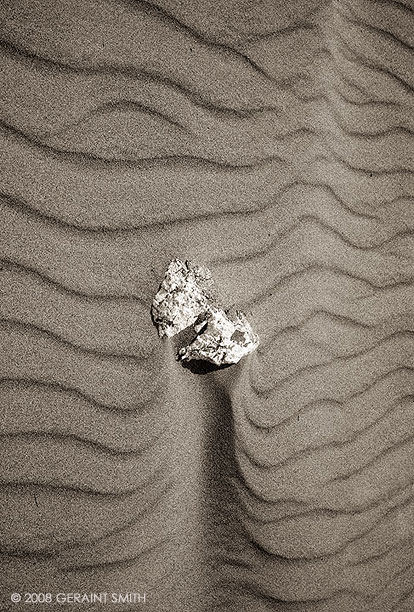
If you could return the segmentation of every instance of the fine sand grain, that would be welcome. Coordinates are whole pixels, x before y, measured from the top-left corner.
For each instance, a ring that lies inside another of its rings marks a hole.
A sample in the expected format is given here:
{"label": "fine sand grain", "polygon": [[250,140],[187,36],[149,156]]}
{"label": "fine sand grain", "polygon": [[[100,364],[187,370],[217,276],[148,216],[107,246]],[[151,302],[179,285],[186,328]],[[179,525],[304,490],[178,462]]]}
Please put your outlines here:
{"label": "fine sand grain", "polygon": [[[275,0],[2,0],[0,25],[1,81],[1,281],[0,610],[28,609],[10,601],[10,593],[145,593],[146,603],[35,604],[36,611],[141,610],[148,612],[407,612],[413,611],[414,547],[414,362],[413,53],[414,11],[410,0],[287,1]],[[210,267],[223,303],[244,311],[262,340],[257,352],[224,370],[185,367],[175,360],[175,339],[159,339],[150,317],[151,302],[169,262],[176,257]]]}

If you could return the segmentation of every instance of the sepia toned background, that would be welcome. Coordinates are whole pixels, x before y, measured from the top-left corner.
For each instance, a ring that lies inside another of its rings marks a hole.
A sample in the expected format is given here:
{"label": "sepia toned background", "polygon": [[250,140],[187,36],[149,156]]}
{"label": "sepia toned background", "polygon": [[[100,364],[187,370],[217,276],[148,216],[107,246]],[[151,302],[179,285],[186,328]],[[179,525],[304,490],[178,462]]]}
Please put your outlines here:
{"label": "sepia toned background", "polygon": [[[414,403],[414,344],[413,71],[414,7],[409,0],[292,0],[1,0],[1,238],[0,539],[1,611],[25,608],[9,601],[11,592],[146,592],[146,605],[33,605],[38,610],[144,610],[148,612],[411,612],[414,608]],[[258,351],[234,367],[198,374],[176,362],[174,343],[159,339],[150,319],[150,304],[171,258],[190,259],[210,267],[224,304],[244,310],[262,340]]]}

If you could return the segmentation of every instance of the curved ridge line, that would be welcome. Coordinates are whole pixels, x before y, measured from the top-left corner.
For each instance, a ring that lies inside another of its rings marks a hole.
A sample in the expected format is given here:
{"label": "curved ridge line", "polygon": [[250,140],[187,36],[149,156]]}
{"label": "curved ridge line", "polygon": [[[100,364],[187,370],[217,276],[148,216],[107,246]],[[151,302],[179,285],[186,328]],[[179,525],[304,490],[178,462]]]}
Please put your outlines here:
{"label": "curved ridge line", "polygon": [[371,4],[380,4],[388,6],[390,5],[394,5],[397,9],[397,10],[401,10],[403,13],[407,12],[409,17],[413,17],[414,11],[411,7],[411,6],[401,1],[397,0],[371,0]]}
{"label": "curved ridge line", "polygon": [[[239,216],[254,216],[277,208],[278,204],[277,199],[280,199],[296,187],[313,188],[322,190],[333,197],[338,206],[354,217],[372,220],[378,220],[378,215],[356,211],[350,207],[339,197],[331,186],[322,183],[297,180],[286,184],[263,205],[252,209],[208,213],[162,221],[156,221],[136,226],[124,226],[116,227],[98,226],[94,227],[86,226],[64,220],[52,214],[41,211],[21,198],[0,190],[0,197],[4,199],[9,206],[35,216],[64,228],[90,233],[117,234],[157,228],[171,227],[171,224],[178,225],[183,225],[193,222]],[[388,202],[384,202],[382,206],[391,204],[401,198],[397,198]]]}
{"label": "curved ridge line", "polygon": [[[411,497],[404,499],[395,505],[391,505],[387,507],[384,513],[379,519],[375,520],[373,525],[365,532],[361,533],[358,537],[353,540],[353,544],[358,541],[363,539],[372,532],[379,527],[383,526],[384,523],[389,520],[391,514],[396,514],[401,511],[413,504],[413,499]],[[351,560],[350,566],[356,567],[371,559],[376,557],[368,557],[365,559],[360,560],[357,562],[352,562]],[[386,503],[388,501],[385,497]],[[410,486],[406,488],[410,489]]]}
{"label": "curved ridge line", "polygon": [[[0,385],[12,386],[14,385],[26,387],[30,386],[37,387],[42,387],[45,389],[51,389],[56,392],[63,393],[81,400],[85,401],[91,406],[105,411],[114,412],[120,415],[139,412],[136,408],[121,408],[115,405],[106,404],[87,394],[82,391],[77,387],[69,386],[56,382],[50,382],[28,377],[0,377]],[[138,406],[144,410],[148,407],[148,401]]]}
{"label": "curved ridge line", "polygon": [[245,38],[242,43],[237,43],[242,49],[249,45],[273,38],[277,38],[296,33],[300,31],[309,31],[316,30],[318,26],[306,22],[306,19],[312,16],[317,11],[312,11],[307,15],[302,17],[296,22],[294,24],[288,25],[277,30],[273,30],[262,33],[254,34],[246,34]]}
{"label": "curved ridge line", "polygon": [[325,140],[323,144],[326,149],[330,153],[331,157],[321,154],[317,155],[312,161],[313,164],[320,162],[327,162],[328,167],[333,161],[343,166],[348,170],[357,174],[373,176],[404,175],[412,176],[412,169],[404,167],[390,168],[382,168],[377,170],[355,166],[350,162],[339,155]]}
{"label": "curved ridge line", "polygon": [[[362,397],[367,394],[379,384],[384,382],[389,377],[402,372],[406,372],[410,374],[414,374],[414,368],[411,368],[402,366],[389,371],[375,379],[370,384],[363,387],[363,389],[351,394],[343,400],[340,400],[328,397],[310,401],[305,404],[297,411],[285,417],[280,421],[273,424],[261,425],[254,421],[245,408],[244,411],[244,416],[250,427],[265,434],[273,435],[273,432],[283,427],[290,426],[293,422],[297,420],[300,415],[312,412],[313,409],[326,404],[329,406],[334,405],[341,410],[355,400],[358,396]],[[411,394],[402,394],[392,405],[401,405],[407,400],[411,400]]]}
{"label": "curved ridge line", "polygon": [[[119,234],[144,230],[149,230],[160,228],[171,227],[172,224],[177,225],[185,225],[194,222],[205,221],[237,216],[250,216],[271,210],[277,205],[273,201],[274,196],[268,201],[271,202],[257,208],[244,210],[216,212],[194,215],[190,217],[183,217],[172,220],[157,221],[146,223],[141,225],[113,227],[101,226],[90,227],[67,221],[48,213],[42,211],[30,205],[21,198],[4,192],[0,192],[0,197],[7,201],[8,205],[27,214],[57,225],[66,229],[78,231],[86,233]],[[279,197],[300,183],[294,182],[286,185],[281,189],[277,195]]]}
{"label": "curved ridge line", "polygon": [[208,38],[200,32],[187,24],[179,20],[176,16],[169,12],[159,5],[145,0],[122,0],[122,3],[128,7],[133,9],[138,5],[145,7],[149,15],[158,17],[161,15],[165,21],[171,24],[190,35],[194,40],[211,50],[218,50],[224,52],[224,54],[239,60],[244,64],[249,66],[258,74],[264,77],[269,81],[274,82],[265,70],[245,54],[234,48],[222,42],[218,42]]}
{"label": "curved ridge line", "polygon": [[[303,374],[315,371],[335,364],[348,362],[359,358],[369,354],[377,349],[382,345],[391,341],[399,337],[412,337],[414,340],[414,330],[405,330],[403,331],[396,331],[378,341],[378,342],[369,347],[355,353],[348,355],[335,356],[333,359],[323,362],[303,367],[277,381],[276,385],[264,393],[266,393],[278,389],[285,384],[302,376]],[[251,387],[255,392],[259,390],[252,384]]]}
{"label": "curved ridge line", "polygon": [[[359,396],[362,397],[379,384],[383,382],[390,376],[401,373],[405,373],[414,374],[414,367],[404,366],[399,366],[382,374],[371,382],[365,385],[357,391],[351,394],[343,400],[337,400],[333,398],[324,398],[316,400],[312,400],[306,403],[296,412],[286,417],[277,423],[272,425],[262,426],[257,423],[248,415],[246,409],[244,412],[246,418],[253,427],[259,430],[271,431],[271,430],[288,424],[295,419],[303,412],[308,412],[312,410],[314,406],[320,405],[321,403],[336,404],[341,408],[354,400]],[[401,401],[405,398],[404,394],[400,400]]]}
{"label": "curved ridge line", "polygon": [[123,491],[115,492],[105,491],[101,491],[87,487],[79,487],[75,485],[70,485],[59,483],[50,483],[33,480],[25,480],[21,481],[11,480],[0,480],[0,487],[39,487],[48,489],[78,493],[90,495],[98,497],[105,497],[121,499],[126,498],[136,493],[141,493],[144,488],[153,482],[158,475],[163,473],[166,471],[160,468],[140,486]]}
{"label": "curved ridge line", "polygon": [[257,584],[252,580],[237,580],[237,586],[242,588],[243,593],[249,593],[267,603],[276,604],[282,604],[286,605],[299,604],[303,603],[308,605],[325,603],[337,600],[343,596],[350,596],[368,603],[371,601],[371,597],[352,589],[338,589],[334,591],[329,595],[319,597],[304,599],[292,597],[290,598],[275,595],[270,592],[270,587],[266,588],[264,584]]}
{"label": "curved ridge line", "polygon": [[[160,505],[162,497],[171,492],[173,487],[171,483],[165,486],[161,491],[160,496],[148,502],[144,508],[139,510],[139,513],[122,525],[118,526],[95,538],[88,538],[87,545],[94,545],[107,539],[125,532],[132,527],[136,526],[138,522],[147,516],[150,512],[155,510]],[[52,548],[42,548],[41,550],[33,551],[15,548],[16,549],[8,549],[3,546],[2,556],[12,557],[37,558],[44,556],[48,558],[54,557],[56,554],[60,554],[71,551],[81,545],[85,544],[84,539],[80,539]]]}
{"label": "curved ridge line", "polygon": [[[405,564],[403,568],[399,570],[392,576],[390,580],[386,581],[380,589],[376,592],[375,596],[375,600],[378,600],[380,595],[388,590],[390,585],[398,578],[403,575],[409,570],[411,571],[411,578],[412,574],[412,570],[414,566],[414,563],[410,561]],[[391,609],[389,612],[393,612]]]}
{"label": "curved ridge line", "polygon": [[[297,79],[291,77],[283,79],[278,79],[269,74],[265,69],[256,62],[247,54],[242,51],[243,45],[234,47],[212,37],[207,37],[198,30],[182,21],[172,13],[168,11],[157,3],[146,0],[123,0],[123,3],[129,6],[139,4],[146,7],[150,14],[162,15],[165,19],[170,21],[176,26],[185,31],[202,44],[213,49],[217,49],[222,51],[226,54],[239,59],[245,64],[249,65],[256,72],[269,81],[275,84],[283,89],[295,83]],[[319,6],[300,18],[299,23],[302,29],[312,29],[317,27],[302,23],[315,13],[319,11],[321,7]],[[296,28],[296,24],[293,24],[283,29],[285,33],[289,29]]]}
{"label": "curved ridge line", "polygon": [[[289,561],[303,562],[306,563],[310,561],[322,561],[326,559],[331,559],[346,552],[348,548],[352,547],[357,542],[375,531],[375,529],[382,525],[388,517],[389,514],[398,507],[394,507],[385,510],[383,515],[377,519],[367,528],[343,543],[332,551],[319,555],[311,555],[291,556],[275,554],[261,546],[265,552],[273,558]],[[380,558],[394,550],[400,548],[401,544],[401,543],[391,546],[388,550],[378,555],[372,556],[358,562],[351,562],[351,567],[357,567],[361,565],[369,563],[376,559]],[[269,522],[265,525],[276,525],[278,521]],[[413,535],[406,539],[405,545],[408,539],[412,543]]]}
{"label": "curved ridge line", "polygon": [[[68,123],[61,126],[56,130],[51,132],[39,133],[34,136],[41,139],[58,137],[63,135],[69,130],[80,126],[86,121],[92,117],[98,116],[104,116],[111,113],[121,111],[144,111],[145,114],[162,119],[167,123],[179,128],[186,133],[192,132],[186,126],[170,117],[166,114],[151,107],[143,103],[128,99],[121,99],[101,103],[88,111],[72,123]],[[15,126],[10,126],[14,129],[20,129]]]}
{"label": "curved ridge line", "polygon": [[[301,512],[276,518],[266,519],[257,516],[248,510],[244,509],[248,519],[265,526],[270,525],[276,525],[280,523],[295,521],[295,519],[304,519],[321,517],[329,519],[340,517],[345,517],[361,515],[371,511],[382,512],[384,513],[378,520],[374,522],[373,529],[362,533],[358,537],[353,540],[353,543],[362,539],[385,520],[386,520],[389,514],[413,503],[411,496],[393,505],[388,505],[393,503],[393,498],[389,499],[388,496],[385,496],[374,504],[356,511],[329,510],[322,508],[315,508]],[[413,485],[409,485],[401,489],[409,492]],[[398,490],[394,497],[399,497],[400,493]]]}
{"label": "curved ridge line", "polygon": [[[412,596],[414,592],[414,586],[412,586],[408,591],[399,596],[390,610],[390,612],[398,612],[398,610],[402,611],[401,610],[400,606],[406,602],[409,601]],[[412,571],[412,564],[404,568],[404,572],[401,572],[401,575],[409,570]],[[395,576],[394,579],[396,578]],[[388,584],[387,587],[389,586]]]}
{"label": "curved ridge line", "polygon": [[384,449],[363,465],[359,466],[345,475],[336,476],[328,481],[328,485],[334,482],[339,482],[347,480],[354,476],[362,474],[365,470],[371,468],[376,462],[381,460],[385,457],[408,445],[414,441],[414,433],[412,435],[397,441],[389,447]]}
{"label": "curved ridge line", "polygon": [[50,431],[31,430],[29,431],[24,431],[0,432],[0,439],[14,439],[27,441],[42,439],[57,441],[63,443],[69,440],[73,440],[83,446],[98,450],[114,457],[141,457],[161,439],[165,430],[160,433],[149,443],[141,448],[136,449],[120,449],[119,447],[109,446],[103,443],[77,434],[54,430]]}
{"label": "curved ridge line", "polygon": [[339,8],[339,2],[336,6],[336,10],[345,20],[362,29],[363,28],[371,32],[400,45],[405,49],[410,51],[414,49],[414,46],[401,39],[392,32],[361,20],[360,22],[356,20],[361,16],[356,14],[349,4],[346,0],[342,0],[341,6],[345,5],[347,10],[352,17],[349,17],[344,11]]}
{"label": "curved ridge line", "polygon": [[370,330],[378,326],[375,324],[371,324],[358,321],[350,317],[332,312],[324,308],[317,308],[312,310],[309,314],[297,323],[289,325],[283,328],[281,328],[273,334],[267,337],[264,341],[262,340],[257,350],[257,354],[265,354],[267,349],[279,336],[283,336],[287,333],[296,332],[308,323],[321,315],[339,323],[339,324],[346,323],[355,327]]}
{"label": "curved ridge line", "polygon": [[[389,106],[391,103],[387,100],[379,100],[378,97],[373,97],[373,91],[367,91],[366,87],[355,81],[342,66],[341,62],[342,56],[346,57],[342,51],[339,53],[341,54],[339,58],[335,56],[332,50],[330,54],[333,66],[333,70],[331,74],[335,75],[333,80],[337,80],[336,86],[332,84],[332,89],[337,90],[344,84],[349,88],[363,96],[364,100],[347,98],[348,102],[356,106],[363,106],[372,103],[374,100],[376,104],[383,106]],[[393,100],[392,105],[404,108],[404,105]],[[348,59],[349,62],[352,61]]]}
{"label": "curved ridge line", "polygon": [[[404,105],[399,103],[396,101],[385,100],[371,99],[365,101],[352,99],[346,96],[340,88],[334,85],[330,86],[334,92],[344,101],[348,104],[358,107],[365,107],[370,106],[382,108],[384,107],[392,109],[396,107],[398,108],[405,109]],[[347,83],[347,81],[341,74],[341,80]],[[366,96],[368,96],[367,92],[363,91],[362,93]]]}
{"label": "curved ridge line", "polygon": [[164,538],[163,540],[131,557],[109,561],[104,561],[81,565],[73,565],[65,567],[59,566],[59,570],[63,575],[75,572],[88,572],[100,568],[110,568],[114,569],[125,568],[125,566],[134,565],[144,557],[151,554],[155,551],[159,550],[161,544],[165,544],[173,542],[170,538]]}
{"label": "curved ridge line", "polygon": [[80,345],[48,329],[42,327],[32,322],[24,321],[11,317],[0,317],[0,326],[5,324],[7,328],[12,326],[19,327],[24,331],[33,331],[39,335],[52,339],[79,352],[89,354],[101,358],[110,359],[116,361],[120,360],[133,363],[147,361],[152,356],[152,352],[146,357],[138,357],[137,355],[104,351]]}
{"label": "curved ridge line", "polygon": [[[376,499],[354,506],[352,511],[347,510],[343,510],[342,506],[334,509],[322,507],[324,511],[329,510],[332,514],[339,515],[350,516],[361,513],[374,508],[389,501],[393,497],[399,495],[401,491],[405,491],[412,488],[414,481],[410,481],[402,486],[398,485],[389,490],[384,496],[380,496]],[[273,507],[279,503],[285,503],[289,502],[297,503],[301,500],[291,497],[269,497],[252,489],[245,481],[243,475],[239,476],[242,481],[239,485],[248,490],[249,496],[264,506],[271,506]],[[307,502],[313,504],[313,510],[318,510],[318,507],[314,505],[316,501],[312,499]],[[324,491],[317,491],[318,501],[323,495]],[[343,501],[340,496],[334,502],[338,507],[338,502]]]}
{"label": "curved ridge line", "polygon": [[407,230],[401,231],[385,239],[381,242],[375,244],[362,246],[351,241],[340,232],[314,215],[308,215],[304,214],[299,216],[296,222],[281,232],[263,249],[238,256],[233,256],[225,258],[219,258],[211,260],[214,264],[224,265],[230,263],[236,263],[250,261],[268,255],[273,252],[279,247],[283,246],[279,243],[286,238],[292,238],[295,231],[309,225],[318,227],[330,234],[347,246],[360,251],[370,251],[382,247],[400,237],[414,236],[414,230]]}
{"label": "curved ridge line", "polygon": [[[384,100],[378,99],[377,94],[371,91],[367,91],[366,87],[352,80],[352,79],[347,73],[340,62],[331,54],[335,64],[335,69],[339,75],[340,78],[343,82],[363,95],[368,100],[360,101],[351,100],[350,102],[358,106],[362,106],[374,103],[378,105],[391,105],[396,106],[405,110],[407,109],[407,104],[401,101],[392,100],[392,102],[388,99]],[[342,56],[346,58],[348,62],[354,65],[356,64],[355,60],[351,59],[352,52],[343,46],[345,48],[341,50]],[[374,68],[365,66],[372,72],[376,72]],[[408,106],[411,110],[411,105]]]}
{"label": "curved ridge line", "polygon": [[412,279],[406,280],[401,280],[394,283],[376,284],[366,278],[360,277],[335,266],[330,266],[323,264],[313,263],[287,274],[279,279],[275,284],[258,295],[253,299],[242,303],[243,310],[248,310],[267,300],[273,293],[281,287],[290,283],[292,279],[299,277],[304,276],[310,272],[316,272],[331,273],[357,281],[372,289],[379,289],[383,290],[390,289],[392,290],[400,286],[413,286],[414,274]]}
{"label": "curved ridge line", "polygon": [[[406,485],[398,486],[394,487],[389,493],[373,501],[356,506],[351,510],[335,509],[324,507],[315,506],[315,502],[310,502],[314,505],[311,508],[293,516],[292,518],[316,514],[317,515],[323,514],[329,516],[353,516],[357,514],[361,514],[367,511],[375,509],[379,506],[387,503],[394,498],[399,496],[403,492],[411,490],[414,484],[414,480]],[[279,499],[272,501],[264,497],[255,491],[247,487],[242,477],[239,474],[238,479],[242,478],[242,481],[238,483],[238,487],[243,487],[244,491],[247,488],[247,494],[256,501],[262,505],[268,507],[273,507],[279,503],[290,502],[295,504],[308,505],[310,504],[299,500],[291,498]],[[244,509],[247,515],[257,522],[266,524],[266,520],[262,520],[245,508]],[[276,522],[283,519],[276,519]]]}
{"label": "curved ridge line", "polygon": [[[225,265],[229,263],[236,263],[254,259],[267,255],[273,251],[276,247],[280,246],[279,242],[293,234],[296,230],[308,225],[315,226],[325,230],[339,240],[349,247],[362,251],[367,251],[374,250],[392,242],[397,239],[403,237],[414,236],[414,230],[407,229],[407,230],[398,231],[394,234],[377,243],[366,245],[362,245],[351,241],[339,231],[317,216],[313,214],[301,214],[296,218],[295,222],[280,232],[272,239],[268,245],[260,250],[237,256],[230,256],[226,258],[220,257],[211,259],[210,262],[217,265]],[[4,198],[7,205],[24,213],[62,227],[77,231],[91,231],[96,234],[99,230],[83,230],[83,228],[75,227],[71,224],[64,222],[54,216],[41,212],[20,200],[0,192],[0,198]],[[378,216],[370,215],[369,219],[378,220]],[[125,230],[115,230],[104,230],[112,233]],[[133,231],[141,228],[127,228]],[[260,212],[264,212],[268,209],[261,209]],[[358,216],[363,216],[359,212]]]}
{"label": "curved ridge line", "polygon": [[[398,125],[399,126],[393,126],[384,130],[375,132],[360,132],[351,130],[346,127],[343,122],[339,120],[339,114],[332,109],[332,106],[329,110],[335,118],[336,126],[340,128],[341,132],[346,136],[354,139],[358,141],[368,141],[376,142],[394,136],[406,136],[411,137],[414,135],[414,131],[407,127]],[[336,136],[331,130],[325,130],[324,134]],[[369,172],[373,172],[370,169]]]}
{"label": "curved ridge line", "polygon": [[403,196],[399,196],[388,202],[382,202],[375,205],[376,208],[382,208],[388,205],[388,206],[392,206],[396,203],[401,201],[405,202],[410,201],[414,201],[414,195],[409,195],[407,194]]}
{"label": "curved ridge line", "polygon": [[[414,135],[414,131],[406,126],[396,125],[381,131],[371,132],[360,132],[349,129],[343,122],[343,118],[335,106],[333,100],[327,95],[320,96],[325,102],[330,112],[335,120],[336,125],[341,131],[345,135],[360,141],[377,141],[387,137],[387,136],[402,135],[408,136],[410,137]],[[343,96],[341,92],[338,92],[341,98],[349,102],[350,105],[354,105],[354,101],[349,101]],[[383,102],[382,105],[391,106],[395,106],[395,103]],[[367,102],[363,105],[373,105],[378,104],[378,102]],[[332,130],[327,130],[320,133],[324,134],[332,134]]]}
{"label": "curved ridge line", "polygon": [[[270,111],[278,111],[280,107],[274,106],[258,106],[245,109],[235,109],[229,106],[215,104],[210,100],[204,98],[194,90],[188,88],[180,82],[177,82],[159,72],[146,70],[139,68],[122,66],[113,64],[105,66],[101,66],[89,67],[61,61],[41,56],[30,50],[4,39],[0,41],[0,46],[12,53],[20,56],[26,60],[35,61],[49,68],[52,67],[56,70],[67,72],[90,75],[103,75],[116,76],[120,75],[135,79],[146,78],[154,82],[159,82],[182,94],[198,106],[212,112],[216,111],[237,116],[243,116],[250,114],[257,114]],[[289,87],[280,85],[281,90],[287,90]]]}
{"label": "curved ridge line", "polygon": [[333,197],[335,202],[343,209],[347,212],[352,216],[359,218],[378,221],[378,216],[374,214],[366,212],[361,212],[355,210],[345,203],[335,191],[331,185],[307,180],[298,182],[299,186],[310,187],[320,189]]}
{"label": "curved ridge line", "polygon": [[[385,411],[379,416],[361,428],[355,431],[344,439],[331,440],[314,445],[306,446],[289,456],[282,459],[276,463],[263,462],[255,459],[249,449],[246,448],[246,444],[242,438],[238,435],[236,437],[242,445],[242,448],[238,449],[246,458],[250,464],[260,471],[277,471],[304,458],[309,458],[314,454],[327,449],[345,448],[350,445],[356,442],[377,425],[388,418],[394,412],[404,407],[404,401],[395,401],[387,407]],[[286,421],[294,421],[296,415],[292,415],[279,423],[268,428],[270,434],[272,434],[286,424]],[[334,403],[341,405],[341,409],[346,402],[341,402],[335,401]],[[246,413],[246,419],[249,423],[253,423],[250,418]],[[303,408],[298,411],[297,415],[303,414],[304,410]],[[275,442],[274,440],[270,442],[270,446],[274,446]],[[319,402],[311,402],[315,405]],[[338,479],[343,479],[339,476]]]}
{"label": "curved ridge line", "polygon": [[16,268],[26,274],[33,275],[60,292],[68,295],[72,295],[80,298],[86,301],[100,301],[103,303],[111,301],[121,301],[139,303],[148,311],[149,305],[138,296],[132,295],[96,294],[86,293],[66,286],[34,268],[29,266],[29,265],[6,258],[0,258],[0,262],[12,268]]}
{"label": "curved ridge line", "polygon": [[[64,125],[54,132],[36,133],[27,134],[17,126],[3,122],[3,126],[11,131],[15,131],[27,139],[33,139],[35,145],[50,147],[43,139],[64,135],[69,130],[81,126],[92,117],[124,111],[144,111],[147,115],[158,117],[162,119],[167,123],[179,128],[187,134],[194,135],[193,131],[183,124],[171,118],[167,115],[150,107],[140,102],[136,102],[132,100],[121,100],[100,103],[86,112],[73,122]],[[273,136],[272,137],[275,142],[282,142],[296,138],[298,136],[308,135],[318,137],[318,132],[310,128],[302,126]],[[180,156],[174,154],[170,156],[159,156],[152,158],[149,157],[137,158],[137,161],[143,160],[143,161],[155,159],[158,160],[180,157],[185,157],[203,160],[210,162],[210,158],[190,155]],[[252,118],[243,116],[238,118],[239,121],[247,121]],[[77,153],[76,151],[61,149],[54,150],[70,153]],[[325,96],[319,96],[318,99],[329,99]],[[213,160],[210,163],[221,163]],[[262,163],[259,158],[256,163]],[[245,167],[239,165],[233,167]],[[414,133],[407,129],[410,134]],[[217,120],[213,118],[214,123]]]}
{"label": "curved ridge line", "polygon": [[30,147],[36,148],[56,159],[62,160],[66,163],[96,165],[100,167],[142,169],[157,167],[161,165],[173,166],[188,165],[194,164],[198,166],[206,167],[210,166],[231,172],[239,172],[242,170],[256,170],[271,164],[276,161],[285,166],[289,165],[287,161],[279,156],[275,155],[269,155],[257,161],[247,164],[233,164],[227,161],[223,162],[216,161],[203,157],[188,155],[167,155],[150,157],[132,158],[106,158],[82,151],[78,151],[61,149],[44,143],[39,139],[29,135],[17,128],[13,127],[5,122],[0,120],[0,125],[1,129],[12,134],[14,138],[26,141]]}
{"label": "curved ridge line", "polygon": [[251,542],[255,548],[269,560],[280,563],[294,563],[298,566],[306,566],[310,563],[324,561],[331,559],[343,554],[349,546],[353,544],[357,537],[352,538],[339,546],[332,551],[321,554],[307,554],[297,555],[277,553],[272,551],[269,546],[265,546],[264,544],[260,543],[252,535],[250,536]]}
{"label": "curved ridge line", "polygon": [[384,75],[390,78],[400,84],[404,90],[411,94],[413,90],[413,87],[401,77],[394,73],[389,69],[374,63],[367,57],[360,54],[351,47],[346,39],[337,32],[338,37],[345,50],[343,54],[346,59],[355,65],[357,61],[364,67]]}
{"label": "curved ridge line", "polygon": [[[311,29],[312,26],[303,22],[320,10],[321,6],[317,6],[317,8],[312,10],[305,14],[300,16],[297,22],[295,22],[278,30],[255,34],[250,35],[246,33],[244,43],[247,44],[256,40],[260,40],[275,36],[299,29]],[[202,42],[206,41],[215,46],[222,46],[238,53],[239,53],[238,49],[228,44],[222,43],[214,36],[206,38],[205,34],[184,22],[179,20],[175,15],[167,10],[157,2],[144,1],[144,3],[149,6],[158,10],[167,17],[176,21],[183,27],[187,29],[192,33],[201,38]]]}
{"label": "curved ridge line", "polygon": [[405,538],[401,539],[398,543],[388,547],[386,549],[366,557],[362,559],[357,562],[353,562],[350,564],[354,567],[368,566],[372,563],[385,558],[388,555],[393,552],[403,550],[409,543],[412,547],[413,539],[412,535]]}

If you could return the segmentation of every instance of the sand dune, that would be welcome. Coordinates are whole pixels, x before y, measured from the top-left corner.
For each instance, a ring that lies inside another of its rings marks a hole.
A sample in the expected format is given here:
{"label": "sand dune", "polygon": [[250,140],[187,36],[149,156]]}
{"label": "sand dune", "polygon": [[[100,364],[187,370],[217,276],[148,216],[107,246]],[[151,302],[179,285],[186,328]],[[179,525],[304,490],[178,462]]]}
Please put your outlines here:
{"label": "sand dune", "polygon": [[[414,339],[413,83],[412,57],[414,16],[412,4],[398,0],[277,2],[144,0],[72,0],[68,2],[5,0],[0,28],[2,173],[0,180],[2,289],[0,308],[1,380],[0,514],[2,611],[23,607],[10,601],[10,593],[145,593],[146,602],[105,605],[107,610],[192,611],[407,612],[413,609]],[[150,317],[151,302],[170,259],[191,259],[210,268],[224,305],[243,308],[261,339],[259,349],[234,367],[199,374],[175,361],[175,341],[159,339]],[[102,610],[100,603],[66,604],[66,610]],[[55,600],[36,609],[63,609]]]}

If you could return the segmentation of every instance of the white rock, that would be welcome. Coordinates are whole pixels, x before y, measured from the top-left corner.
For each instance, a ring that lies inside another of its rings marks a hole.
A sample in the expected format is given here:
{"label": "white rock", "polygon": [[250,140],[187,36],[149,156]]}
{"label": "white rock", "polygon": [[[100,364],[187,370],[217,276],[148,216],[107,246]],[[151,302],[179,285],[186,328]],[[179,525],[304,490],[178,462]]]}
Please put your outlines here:
{"label": "white rock", "polygon": [[236,312],[232,315],[228,315],[224,310],[214,309],[207,314],[206,320],[194,328],[200,333],[193,342],[179,351],[178,358],[184,360],[206,360],[219,366],[221,365],[237,363],[241,358],[255,350],[258,345],[258,337],[253,331],[245,316],[240,312]]}
{"label": "white rock", "polygon": [[208,269],[175,259],[169,265],[160,288],[154,298],[152,306],[152,316],[160,337],[165,335],[171,337],[195,323],[199,315],[208,310],[210,295],[207,288],[212,284],[211,275]]}
{"label": "white rock", "polygon": [[245,316],[241,312],[235,311],[231,313],[222,309],[215,303],[211,273],[207,268],[174,259],[169,265],[160,288],[153,300],[152,315],[154,322],[158,327],[159,335],[171,337],[190,326],[194,326],[194,331],[198,334],[193,342],[179,350],[177,358],[183,360],[206,360],[218,366],[236,363],[244,356],[255,350],[259,343],[258,337],[253,331]]}

